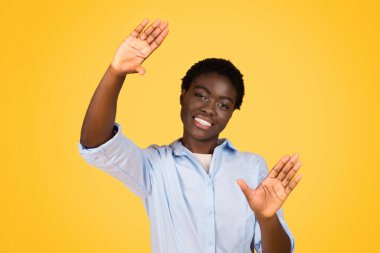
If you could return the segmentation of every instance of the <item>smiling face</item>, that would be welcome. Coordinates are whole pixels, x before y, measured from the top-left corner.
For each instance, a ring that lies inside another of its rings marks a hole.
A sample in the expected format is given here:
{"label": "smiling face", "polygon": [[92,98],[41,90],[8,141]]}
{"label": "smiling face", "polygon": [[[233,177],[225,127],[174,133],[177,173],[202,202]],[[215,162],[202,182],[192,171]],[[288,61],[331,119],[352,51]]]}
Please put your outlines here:
{"label": "smiling face", "polygon": [[183,141],[186,147],[190,148],[191,151],[199,153],[205,153],[203,152],[195,151],[202,149],[201,146],[206,147],[213,150],[217,145],[217,141],[220,134],[226,126],[230,119],[235,108],[236,95],[236,91],[227,77],[214,73],[206,73],[208,74],[203,74],[194,79],[188,90],[182,91],[180,99],[182,107],[181,108],[181,119],[184,126]]}

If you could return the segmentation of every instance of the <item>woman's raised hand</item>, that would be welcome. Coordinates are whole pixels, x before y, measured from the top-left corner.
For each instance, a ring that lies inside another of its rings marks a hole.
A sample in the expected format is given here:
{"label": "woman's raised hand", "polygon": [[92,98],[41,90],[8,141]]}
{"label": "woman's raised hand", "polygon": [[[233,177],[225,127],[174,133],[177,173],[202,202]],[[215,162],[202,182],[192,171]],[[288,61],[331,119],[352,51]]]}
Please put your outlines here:
{"label": "woman's raised hand", "polygon": [[240,179],[237,181],[255,215],[259,218],[263,217],[268,218],[273,216],[281,207],[291,192],[297,185],[301,179],[301,174],[296,175],[302,165],[300,161],[298,161],[299,155],[296,153],[291,157],[287,155],[280,159],[279,161],[270,172],[266,178],[261,182],[259,186],[255,189],[250,188],[244,180]]}
{"label": "woman's raised hand", "polygon": [[122,74],[138,73],[142,75],[145,73],[145,69],[141,65],[147,58],[148,56],[158,48],[168,34],[168,22],[163,22],[159,19],[156,20],[149,26],[144,30],[149,21],[148,19],[144,19],[122,42],[118,48],[114,56],[111,66],[117,71]]}

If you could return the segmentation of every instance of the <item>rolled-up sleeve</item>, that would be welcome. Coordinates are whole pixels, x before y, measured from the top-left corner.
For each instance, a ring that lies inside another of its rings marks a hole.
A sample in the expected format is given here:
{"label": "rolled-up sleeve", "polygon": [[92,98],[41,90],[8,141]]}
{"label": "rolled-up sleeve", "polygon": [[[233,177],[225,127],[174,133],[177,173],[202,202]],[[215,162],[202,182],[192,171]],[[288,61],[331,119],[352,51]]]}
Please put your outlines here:
{"label": "rolled-up sleeve", "polygon": [[150,190],[150,168],[146,152],[137,146],[121,132],[122,128],[118,123],[115,123],[114,127],[118,130],[115,136],[100,146],[95,148],[86,148],[79,143],[78,146],[80,154],[89,164],[100,169],[105,172],[124,183],[130,190],[139,196],[142,197],[146,196]]}
{"label": "rolled-up sleeve", "polygon": [[[291,252],[293,253],[294,251],[294,245],[295,243],[294,238],[288,226],[285,221],[282,208],[280,208],[276,213],[278,217],[279,221],[287,234],[289,237],[291,244]],[[258,223],[256,219],[254,229],[254,231],[253,246],[258,253],[263,253],[263,251],[261,241],[261,231]],[[264,158],[261,158],[259,162],[259,183],[268,175],[268,171],[266,163]]]}

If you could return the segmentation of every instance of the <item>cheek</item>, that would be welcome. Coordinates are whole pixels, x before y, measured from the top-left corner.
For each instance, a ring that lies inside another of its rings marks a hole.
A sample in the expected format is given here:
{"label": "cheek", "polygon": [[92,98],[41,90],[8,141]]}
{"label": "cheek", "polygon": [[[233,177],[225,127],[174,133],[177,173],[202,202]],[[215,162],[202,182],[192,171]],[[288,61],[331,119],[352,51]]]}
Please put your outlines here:
{"label": "cheek", "polygon": [[231,118],[232,114],[231,113],[227,113],[229,114],[223,115],[224,116],[220,119],[219,123],[220,121],[221,127],[225,128],[224,127],[229,123],[229,121]]}
{"label": "cheek", "polygon": [[186,114],[188,114],[197,109],[198,106],[199,108],[199,102],[197,100],[189,98],[186,98],[183,102],[183,103],[181,107],[181,113]]}
{"label": "cheek", "polygon": [[185,120],[189,120],[189,116],[190,112],[189,108],[185,106],[182,106],[180,112],[181,119],[184,124],[187,121]]}
{"label": "cheek", "polygon": [[182,105],[180,112],[180,116],[183,123],[184,123],[184,109]]}

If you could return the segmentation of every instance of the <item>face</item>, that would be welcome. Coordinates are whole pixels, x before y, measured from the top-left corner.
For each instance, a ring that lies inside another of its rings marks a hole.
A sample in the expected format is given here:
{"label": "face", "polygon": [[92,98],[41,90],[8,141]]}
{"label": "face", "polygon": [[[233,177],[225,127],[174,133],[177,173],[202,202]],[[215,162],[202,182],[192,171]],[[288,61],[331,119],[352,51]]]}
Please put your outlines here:
{"label": "face", "polygon": [[219,135],[227,125],[233,113],[236,100],[236,91],[227,77],[214,73],[209,73],[198,76],[191,84],[187,91],[182,91],[180,99],[182,107],[181,108],[181,119],[184,125],[184,139],[188,141],[217,141]]}

